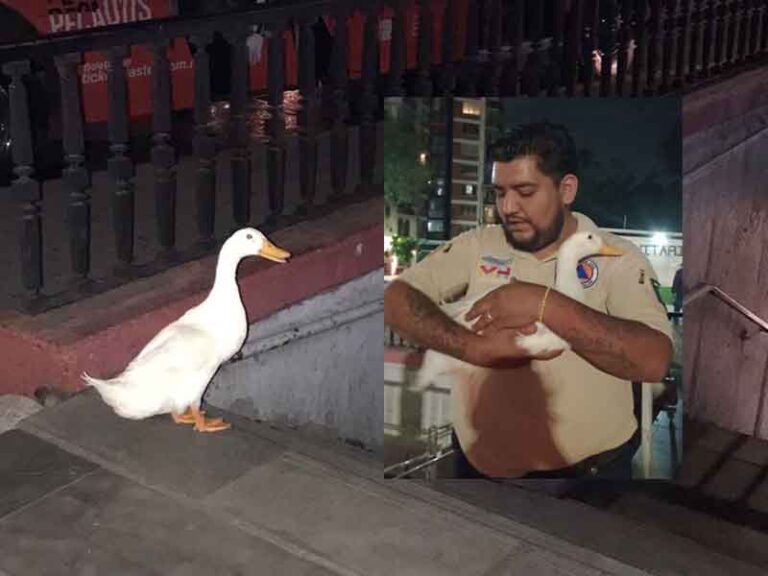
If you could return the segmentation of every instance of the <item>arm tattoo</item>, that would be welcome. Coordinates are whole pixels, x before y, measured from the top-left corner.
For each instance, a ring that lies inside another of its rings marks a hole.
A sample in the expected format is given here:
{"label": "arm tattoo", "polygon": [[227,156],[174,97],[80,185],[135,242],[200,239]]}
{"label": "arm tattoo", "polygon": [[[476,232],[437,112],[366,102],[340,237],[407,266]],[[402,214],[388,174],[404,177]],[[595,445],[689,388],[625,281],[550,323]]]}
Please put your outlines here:
{"label": "arm tattoo", "polygon": [[574,351],[600,370],[625,379],[634,380],[643,380],[642,374],[647,374],[648,362],[658,358],[658,354],[663,353],[654,330],[634,321],[611,317],[580,304],[564,307],[557,306],[560,310],[552,329],[571,344]]}
{"label": "arm tattoo", "polygon": [[407,338],[412,340],[418,344],[463,359],[466,350],[468,330],[452,320],[433,302],[425,295],[411,286],[404,286],[403,302],[404,308],[400,317],[393,327]]}

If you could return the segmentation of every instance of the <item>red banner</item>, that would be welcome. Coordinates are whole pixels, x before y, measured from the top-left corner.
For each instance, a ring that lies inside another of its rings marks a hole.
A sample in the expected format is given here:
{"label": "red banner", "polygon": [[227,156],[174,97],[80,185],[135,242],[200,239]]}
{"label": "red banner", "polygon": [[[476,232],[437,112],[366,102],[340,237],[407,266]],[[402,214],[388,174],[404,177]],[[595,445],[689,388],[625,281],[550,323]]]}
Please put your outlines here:
{"label": "red banner", "polygon": [[[170,0],[0,0],[27,20],[43,35],[95,28],[172,16]],[[110,64],[103,53],[90,52],[85,54],[80,70],[83,92],[83,108],[87,123],[107,120],[107,72]],[[131,117],[151,115],[151,87],[152,59],[150,50],[144,46],[134,46],[125,62],[128,86],[129,112]],[[193,61],[186,40],[175,39],[168,51],[172,80],[172,103],[174,109],[192,108],[194,95],[193,85],[194,79]],[[259,91],[266,89],[269,37],[255,29],[247,40],[250,66],[250,88]],[[356,10],[347,22],[348,46],[348,70],[350,78],[359,78],[361,74],[364,39],[364,17]],[[406,68],[413,69],[417,66],[418,49],[419,10],[415,0],[410,0],[405,13]],[[379,68],[383,74],[389,71],[393,11],[385,6],[378,15]],[[297,83],[297,48],[293,30],[288,30],[283,34],[285,77],[286,87],[295,87]],[[441,54],[444,0],[431,0],[432,27],[431,58],[433,63],[440,63]],[[454,58],[462,53],[467,0],[459,0],[454,3],[457,17],[454,33]],[[332,18],[325,18],[328,27],[332,34],[336,24]]]}
{"label": "red banner", "polygon": [[[171,15],[169,0],[37,0],[2,0],[4,4],[15,10],[37,28],[42,35],[88,29],[166,17]],[[87,122],[98,122],[107,120],[107,74],[109,63],[105,53],[87,52],[80,68],[84,116]],[[150,50],[143,46],[134,46],[125,61],[128,91],[129,113],[131,117],[151,115],[151,86],[152,58]],[[172,102],[175,109],[192,107],[193,101],[193,63],[187,44],[183,39],[176,39],[168,50],[169,62],[172,75]]]}

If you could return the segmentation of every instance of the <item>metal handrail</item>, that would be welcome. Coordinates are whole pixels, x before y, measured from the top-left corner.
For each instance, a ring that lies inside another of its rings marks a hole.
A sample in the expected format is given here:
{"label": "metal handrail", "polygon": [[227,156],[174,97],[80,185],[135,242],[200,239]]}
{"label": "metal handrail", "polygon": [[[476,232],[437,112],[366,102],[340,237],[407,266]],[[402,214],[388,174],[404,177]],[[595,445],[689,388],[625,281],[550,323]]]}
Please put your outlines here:
{"label": "metal handrail", "polygon": [[454,454],[455,450],[453,448],[449,448],[442,451],[430,459],[402,472],[394,477],[393,479],[400,479],[405,478],[418,471],[433,465],[446,458]]}
{"label": "metal handrail", "polygon": [[763,319],[740,303],[717,286],[709,284],[701,284],[684,297],[683,302],[684,306],[690,304],[708,294],[711,293],[740,313],[740,314],[760,327],[762,331],[768,332],[768,321]]}

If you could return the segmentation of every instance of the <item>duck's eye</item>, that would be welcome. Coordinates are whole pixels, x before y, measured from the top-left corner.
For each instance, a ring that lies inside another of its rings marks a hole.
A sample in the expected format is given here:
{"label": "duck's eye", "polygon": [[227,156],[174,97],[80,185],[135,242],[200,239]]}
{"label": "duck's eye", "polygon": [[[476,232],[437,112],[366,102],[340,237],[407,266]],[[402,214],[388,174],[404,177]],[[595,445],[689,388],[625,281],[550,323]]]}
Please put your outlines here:
{"label": "duck's eye", "polygon": [[588,236],[589,237],[587,238],[591,240],[593,237],[590,233]]}
{"label": "duck's eye", "polygon": [[246,236],[248,240],[252,240],[253,239],[253,235],[251,234],[247,234],[247,236]]}

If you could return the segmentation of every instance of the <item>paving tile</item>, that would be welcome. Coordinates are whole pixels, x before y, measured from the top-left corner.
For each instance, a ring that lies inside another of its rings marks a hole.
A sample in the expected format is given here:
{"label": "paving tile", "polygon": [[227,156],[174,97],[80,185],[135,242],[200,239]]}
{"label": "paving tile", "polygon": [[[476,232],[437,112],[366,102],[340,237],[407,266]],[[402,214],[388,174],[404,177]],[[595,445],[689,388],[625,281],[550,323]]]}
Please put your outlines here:
{"label": "paving tile", "polygon": [[8,394],[0,395],[0,434],[15,427],[23,419],[43,409],[39,403],[32,399],[24,396]]}
{"label": "paving tile", "polygon": [[520,544],[519,540],[428,504],[365,481],[361,481],[296,455],[289,454],[250,472],[209,498],[206,503],[228,511],[256,524],[265,525],[362,574],[373,576],[382,575],[415,576],[481,574],[493,567]]}
{"label": "paving tile", "polygon": [[705,432],[698,439],[696,446],[709,449],[713,451],[722,453],[733,443],[739,434],[732,431],[723,429],[713,426],[708,426]]}
{"label": "paving tile", "polygon": [[100,470],[0,522],[0,569],[15,575],[32,574],[41,576],[82,575],[149,575],[192,576],[269,574],[274,575],[315,575],[332,574],[328,570],[299,558],[226,522],[218,520],[164,497],[160,494],[104,470]]}
{"label": "paving tile", "polygon": [[761,483],[752,493],[747,502],[749,507],[759,512],[768,513],[768,479],[764,479]]}
{"label": "paving tile", "polygon": [[755,479],[761,469],[756,465],[738,460],[729,460],[723,466],[706,484],[702,490],[707,495],[726,500],[736,500],[743,496],[746,490]]}
{"label": "paving tile", "polygon": [[96,469],[97,465],[71,454],[20,430],[12,430],[0,435],[0,518],[13,511],[38,499],[51,491],[63,486]]}
{"label": "paving tile", "polygon": [[741,447],[734,453],[733,457],[761,466],[765,466],[768,465],[768,441],[763,440],[753,437],[749,437]]}
{"label": "paving tile", "polygon": [[22,424],[23,428],[33,433],[40,430],[69,442],[125,470],[152,485],[157,485],[194,497],[202,497],[235,479],[252,466],[264,463],[277,456],[282,450],[276,444],[256,438],[252,435],[236,428],[214,434],[196,433],[191,426],[174,424],[168,416],[139,421],[128,420],[116,416],[92,390],[73,398],[55,408],[33,416]]}
{"label": "paving tile", "polygon": [[678,484],[685,487],[691,487],[696,486],[708,471],[716,462],[720,456],[720,454],[711,450],[697,446],[686,449],[681,464],[676,482]]}

